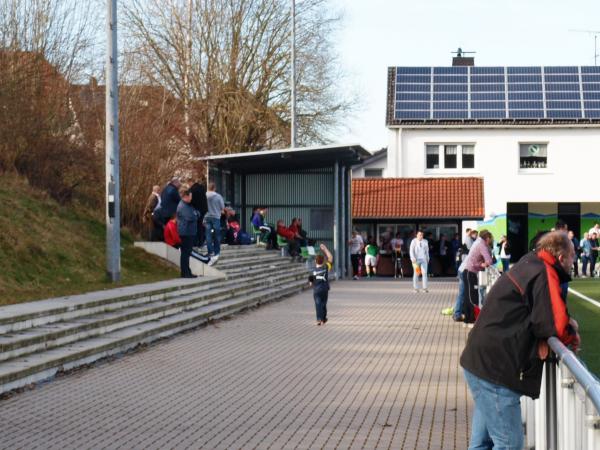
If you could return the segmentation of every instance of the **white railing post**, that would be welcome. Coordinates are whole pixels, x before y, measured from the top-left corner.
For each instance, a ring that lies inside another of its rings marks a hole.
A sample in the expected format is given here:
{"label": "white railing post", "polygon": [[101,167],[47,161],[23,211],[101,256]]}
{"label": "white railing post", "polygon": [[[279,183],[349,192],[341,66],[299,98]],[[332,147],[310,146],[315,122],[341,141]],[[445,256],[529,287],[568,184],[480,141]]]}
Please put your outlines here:
{"label": "white railing post", "polygon": [[546,412],[546,394],[545,390],[546,382],[545,384],[546,376],[546,367],[544,367],[541,384],[540,398],[534,401],[535,409],[535,449],[546,449],[546,427],[547,423]]}

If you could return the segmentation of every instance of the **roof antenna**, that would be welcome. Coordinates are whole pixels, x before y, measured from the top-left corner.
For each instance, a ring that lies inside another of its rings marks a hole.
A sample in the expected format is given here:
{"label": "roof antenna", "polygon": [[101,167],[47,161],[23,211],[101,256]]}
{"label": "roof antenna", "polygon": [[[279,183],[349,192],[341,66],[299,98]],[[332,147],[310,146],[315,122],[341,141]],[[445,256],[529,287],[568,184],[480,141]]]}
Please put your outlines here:
{"label": "roof antenna", "polygon": [[476,52],[470,51],[463,51],[461,47],[459,47],[457,51],[451,52],[452,54],[456,54],[457,56],[455,57],[459,58],[463,58],[463,55],[468,54],[476,54]]}
{"label": "roof antenna", "polygon": [[470,54],[474,54],[477,52],[467,51],[463,51],[461,47],[456,51],[450,53],[457,55],[452,58],[452,66],[474,66],[474,57],[470,56],[464,56]]}

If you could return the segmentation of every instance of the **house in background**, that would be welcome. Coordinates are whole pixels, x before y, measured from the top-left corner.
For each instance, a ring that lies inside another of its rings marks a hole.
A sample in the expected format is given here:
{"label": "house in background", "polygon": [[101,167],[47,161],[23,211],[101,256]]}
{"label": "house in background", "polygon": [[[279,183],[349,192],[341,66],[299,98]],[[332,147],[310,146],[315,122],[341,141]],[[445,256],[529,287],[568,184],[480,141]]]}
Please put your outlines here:
{"label": "house in background", "polygon": [[[600,200],[596,189],[597,152],[600,147],[600,67],[573,66],[491,67],[457,65],[449,67],[392,67],[388,69],[387,123],[389,139],[385,177],[396,179],[481,179],[483,198],[483,220],[461,219],[462,228],[472,226],[488,228],[496,236],[507,234],[513,249],[512,255],[516,260],[527,251],[529,242],[538,231],[551,229],[559,218],[564,220],[579,238],[600,218]],[[407,215],[401,210],[394,221],[405,221]],[[473,195],[472,186],[456,195]],[[433,192],[430,199],[439,198],[443,193]],[[434,189],[454,189],[442,184]],[[355,217],[355,223],[360,224],[364,219]]]}

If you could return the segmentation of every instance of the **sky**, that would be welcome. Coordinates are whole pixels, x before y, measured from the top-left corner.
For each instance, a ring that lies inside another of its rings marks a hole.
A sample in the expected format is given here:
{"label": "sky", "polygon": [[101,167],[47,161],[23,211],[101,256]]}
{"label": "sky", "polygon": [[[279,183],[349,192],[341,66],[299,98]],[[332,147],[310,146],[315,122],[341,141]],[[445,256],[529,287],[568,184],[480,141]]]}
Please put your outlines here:
{"label": "sky", "polygon": [[569,31],[572,30],[598,30],[598,50],[600,54],[600,0],[379,0],[331,0],[332,7],[342,11],[342,20],[335,40],[342,70],[346,75],[342,89],[354,90],[359,96],[359,108],[348,122],[348,128],[334,136],[334,143],[359,143],[372,152],[386,146],[388,136],[385,124],[385,111],[387,80],[387,68],[391,66],[451,66],[452,51],[460,47],[465,51],[475,51],[475,66],[563,65],[594,65],[594,34]]}

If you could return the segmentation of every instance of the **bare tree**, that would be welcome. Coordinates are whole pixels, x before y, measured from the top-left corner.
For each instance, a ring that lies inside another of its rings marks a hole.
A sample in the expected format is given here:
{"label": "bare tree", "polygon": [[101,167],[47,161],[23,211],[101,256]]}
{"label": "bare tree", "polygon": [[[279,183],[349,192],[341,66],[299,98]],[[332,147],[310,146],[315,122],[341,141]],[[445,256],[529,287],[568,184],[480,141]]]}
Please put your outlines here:
{"label": "bare tree", "polygon": [[94,155],[87,155],[85,150],[73,137],[75,120],[71,106],[69,93],[72,80],[79,76],[86,64],[86,57],[90,52],[93,33],[90,24],[90,12],[80,8],[75,0],[6,0],[0,3],[0,106],[0,164],[0,170],[17,170],[27,176],[32,183],[44,188],[60,200],[68,200],[76,188],[88,185],[98,170],[90,170]]}
{"label": "bare tree", "polygon": [[[290,11],[288,2],[273,0],[132,0],[123,5],[127,35],[128,55],[136,60],[142,77],[151,83],[164,86],[182,102],[189,121],[186,144],[195,155],[286,146],[289,142]],[[298,108],[300,115],[299,131],[300,143],[323,141],[352,103],[335,91],[334,79],[339,73],[333,53],[332,34],[340,17],[331,11],[327,0],[304,0],[298,4]]]}

